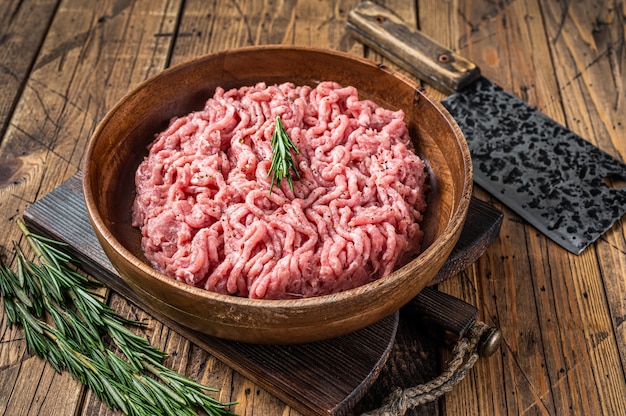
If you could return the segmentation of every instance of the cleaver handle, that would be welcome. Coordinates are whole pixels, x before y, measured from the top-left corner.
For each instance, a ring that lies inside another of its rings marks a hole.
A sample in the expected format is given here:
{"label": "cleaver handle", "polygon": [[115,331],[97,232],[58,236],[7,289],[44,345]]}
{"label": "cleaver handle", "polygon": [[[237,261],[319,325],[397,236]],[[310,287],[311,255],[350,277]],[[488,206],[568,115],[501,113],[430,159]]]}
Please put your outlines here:
{"label": "cleaver handle", "polygon": [[480,70],[478,66],[439,44],[416,29],[407,26],[395,13],[368,0],[359,4],[349,12],[347,27],[352,33],[354,37],[404,69],[426,82],[440,86],[444,91],[449,93],[459,91],[480,77]]}

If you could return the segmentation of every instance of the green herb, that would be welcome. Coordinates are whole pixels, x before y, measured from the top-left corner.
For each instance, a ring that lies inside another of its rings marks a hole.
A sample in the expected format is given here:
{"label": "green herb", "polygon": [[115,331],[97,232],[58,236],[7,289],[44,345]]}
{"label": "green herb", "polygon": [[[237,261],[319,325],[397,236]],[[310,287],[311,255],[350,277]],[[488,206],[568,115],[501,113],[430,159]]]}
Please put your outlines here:
{"label": "green herb", "polygon": [[[165,354],[129,329],[125,325],[142,325],[142,323],[124,318],[100,300],[98,295],[92,291],[96,284],[72,268],[72,258],[59,249],[62,243],[31,233],[21,220],[17,222],[35,254],[36,261],[30,261],[16,245],[17,263],[16,272],[0,262],[0,290],[9,327],[14,323],[22,326],[28,348],[36,355],[47,360],[58,373],[65,370],[92,390],[96,396],[108,405],[129,415],[196,415],[199,408],[212,416],[235,415],[226,408],[234,403],[222,403],[207,394],[218,390],[207,387],[169,369],[162,364]],[[106,345],[106,339],[112,340],[112,347]]]}
{"label": "green herb", "polygon": [[283,178],[287,179],[291,190],[293,190],[293,184],[290,170],[291,168],[298,178],[300,177],[292,156],[292,149],[298,156],[300,152],[289,137],[285,129],[280,116],[277,116],[274,130],[271,142],[272,153],[272,159],[270,168],[267,173],[271,176],[270,195],[275,183],[279,184]]}

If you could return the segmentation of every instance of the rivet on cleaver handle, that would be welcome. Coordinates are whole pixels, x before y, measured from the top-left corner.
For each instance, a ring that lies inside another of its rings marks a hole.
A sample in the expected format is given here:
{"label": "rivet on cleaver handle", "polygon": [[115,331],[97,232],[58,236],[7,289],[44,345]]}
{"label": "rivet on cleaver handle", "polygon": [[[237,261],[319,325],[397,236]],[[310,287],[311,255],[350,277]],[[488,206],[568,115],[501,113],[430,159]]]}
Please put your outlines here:
{"label": "rivet on cleaver handle", "polygon": [[476,80],[480,77],[480,70],[476,65],[442,46],[417,30],[409,27],[396,15],[391,11],[367,0],[353,8],[349,14],[347,27],[358,40],[379,52],[396,64],[406,69],[426,82],[435,82],[448,92],[457,92]]}

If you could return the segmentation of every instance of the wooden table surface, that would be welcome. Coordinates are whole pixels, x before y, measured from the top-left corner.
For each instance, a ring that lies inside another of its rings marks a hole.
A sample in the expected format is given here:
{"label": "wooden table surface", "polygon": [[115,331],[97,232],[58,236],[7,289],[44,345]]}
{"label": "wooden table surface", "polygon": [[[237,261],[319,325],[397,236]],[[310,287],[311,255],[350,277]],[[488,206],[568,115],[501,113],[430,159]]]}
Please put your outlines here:
{"label": "wooden table surface", "polygon": [[[176,0],[3,0],[0,4],[0,224],[1,256],[14,265],[14,241],[21,239],[16,221],[29,206],[79,171],[87,143],[97,123],[125,92],[167,67],[198,55],[245,45],[277,43],[326,47],[385,61],[352,39],[344,27],[348,12],[359,0],[232,0],[226,1]],[[480,359],[465,379],[441,400],[413,410],[408,414],[472,415],[529,414],[572,415],[625,415],[626,411],[626,227],[623,219],[580,256],[569,254],[477,187],[474,193],[480,199],[491,202],[505,213],[500,236],[477,263],[438,287],[479,307],[482,320],[502,328],[503,346],[492,358]],[[626,4],[617,1],[451,0],[381,1],[424,32],[477,63],[485,75],[620,160],[626,160]],[[59,374],[26,349],[22,330],[8,327],[4,314],[0,318],[0,413],[6,415],[92,415],[115,414],[67,374]],[[148,320],[150,340],[171,354],[166,364],[219,390],[219,400],[239,402],[232,410],[241,415],[294,415],[299,414],[259,387],[112,292],[107,301],[121,313]],[[355,414],[378,406],[402,368],[387,368],[382,379],[354,410]],[[438,99],[444,94],[426,87]],[[445,361],[449,352],[434,355]],[[419,345],[410,354],[420,355]],[[415,383],[426,375],[415,374]]]}

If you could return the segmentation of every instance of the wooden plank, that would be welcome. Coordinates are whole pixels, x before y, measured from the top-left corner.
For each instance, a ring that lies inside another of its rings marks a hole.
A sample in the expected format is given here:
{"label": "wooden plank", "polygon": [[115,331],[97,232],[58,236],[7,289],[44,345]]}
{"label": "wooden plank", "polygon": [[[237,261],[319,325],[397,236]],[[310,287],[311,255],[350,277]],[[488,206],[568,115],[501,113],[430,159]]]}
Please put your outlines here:
{"label": "wooden plank", "polygon": [[[601,7],[590,3],[563,5],[548,3],[541,5],[554,58],[563,101],[568,103],[565,109],[568,124],[579,131],[585,138],[621,160],[626,160],[626,123],[623,118],[626,107],[626,55],[622,53],[624,46],[624,33],[626,26],[619,3],[609,2]],[[623,277],[626,269],[626,227],[622,219],[597,245],[597,253],[605,291],[598,295],[607,297],[621,358],[622,370],[626,372],[626,325],[621,325],[626,316],[626,282]],[[626,179],[626,172],[621,172],[621,178],[613,178],[613,184],[617,187],[623,187]]]}
{"label": "wooden plank", "polygon": [[[495,371],[503,374],[505,385],[510,387],[504,391],[502,385],[498,385],[494,397],[495,404],[492,409],[505,408],[514,413],[532,409],[549,413],[556,412],[551,394],[538,398],[531,384],[543,384],[539,386],[544,393],[547,377],[543,365],[541,330],[536,311],[531,270],[527,262],[525,226],[518,221],[509,223],[514,216],[506,215],[503,231],[506,240],[501,241],[493,251],[493,257],[486,271],[488,276],[504,278],[493,283],[489,293],[477,293],[473,295],[481,298],[496,319],[508,328],[505,339],[506,347],[501,358],[500,368]],[[464,38],[466,49],[487,75],[511,90],[513,83],[521,82],[512,71],[508,63],[511,54],[508,33],[504,26],[504,20],[510,18],[502,6],[483,4],[481,9],[479,4],[471,14],[465,15],[467,30],[460,32],[468,35]],[[484,380],[472,378],[465,391],[474,388],[480,388]],[[471,280],[465,282],[465,286],[476,288],[483,282],[478,282],[477,276],[470,275]],[[472,403],[474,409],[489,406],[487,397],[479,403]],[[446,403],[454,409],[463,405],[451,397]],[[516,21],[512,23],[507,20],[508,25],[518,25]],[[514,253],[516,247],[522,252]],[[528,381],[524,380],[525,374],[529,377]],[[488,299],[490,293],[495,299]],[[462,13],[469,12],[464,9]]]}
{"label": "wooden plank", "polygon": [[[6,251],[11,251],[10,240],[20,241],[20,233],[13,219],[40,197],[54,188],[78,170],[88,138],[101,117],[128,88],[165,67],[171,38],[157,37],[156,33],[173,30],[180,3],[166,1],[125,2],[115,1],[93,1],[52,3],[26,2],[8,4],[16,12],[1,16],[8,19],[14,18],[11,28],[24,36],[19,50],[13,50],[17,44],[11,46],[13,53],[36,57],[15,107],[10,126],[6,130],[0,147],[4,163],[13,163],[14,171],[0,189],[1,221]],[[38,365],[26,368],[25,363],[40,361],[15,344],[23,343],[23,336],[17,333],[7,342],[0,343],[0,363],[20,368],[11,385],[3,386],[3,392],[7,392],[5,414],[23,414],[24,409],[33,409],[32,414],[75,414],[82,405],[83,390],[81,385],[51,371],[50,367]],[[26,39],[36,38],[37,33],[46,35],[40,47],[27,44]],[[2,319],[3,334],[9,334]],[[25,26],[18,31],[14,24]],[[17,61],[16,70],[23,66]]]}
{"label": "wooden plank", "polygon": [[[4,134],[15,106],[29,74],[56,8],[58,0],[33,0],[29,1],[17,0],[8,0],[0,2],[0,84],[2,88],[3,98],[0,102],[0,139]],[[0,184],[10,182],[13,175],[20,165],[16,160],[13,164],[5,162],[0,165]],[[27,26],[30,30],[21,30]]]}
{"label": "wooden plank", "polygon": [[181,62],[189,57],[237,47],[266,44],[285,44],[326,47],[350,52],[354,46],[355,53],[360,53],[363,49],[353,41],[344,28],[348,10],[360,0],[308,1],[300,1],[290,0],[282,2],[260,1],[252,1],[236,3],[228,2],[217,2],[213,4],[200,0],[186,1],[185,8],[172,57],[172,63]]}
{"label": "wooden plank", "polygon": [[[626,131],[623,115],[626,108],[625,93],[626,74],[623,70],[626,58],[620,51],[624,46],[624,24],[622,5],[609,2],[601,6],[589,3],[568,5],[542,4],[543,11],[563,101],[567,103],[565,110],[567,123],[589,140],[622,160],[626,160],[626,144],[623,137]],[[623,277],[626,270],[626,227],[623,218],[596,246],[595,256],[587,256],[587,262],[575,265],[578,272],[586,278],[575,281],[579,295],[578,299],[584,322],[588,322],[588,330],[584,332],[586,344],[592,366],[605,366],[608,374],[593,374],[594,387],[600,394],[608,399],[601,409],[604,414],[625,412],[626,405],[620,405],[620,396],[624,397],[624,382],[626,370],[626,325],[621,325],[626,315],[626,284]],[[620,172],[620,180],[612,182],[623,187],[626,172]],[[609,320],[605,319],[603,312],[608,300]],[[604,286],[594,284],[599,280]]]}
{"label": "wooden plank", "polygon": [[[439,285],[441,289],[479,305],[485,321],[496,323],[503,330],[504,346],[500,355],[480,362],[467,379],[445,398],[444,405],[448,413],[500,414],[503,408],[510,414],[529,412],[555,414],[620,414],[624,412],[624,377],[617,346],[625,337],[615,332],[617,318],[612,324],[607,318],[606,296],[623,305],[623,290],[618,287],[616,296],[607,295],[598,268],[596,250],[604,250],[607,264],[614,276],[623,276],[625,271],[614,258],[624,254],[622,223],[606,235],[614,245],[610,248],[602,240],[580,257],[568,255],[503,207],[505,215],[500,237],[473,267],[461,274],[461,279],[447,281]],[[583,72],[589,68],[581,66],[581,59],[570,58],[585,55],[591,60],[603,53],[580,50],[580,42],[573,39],[581,33],[560,34],[571,41],[562,44],[549,26],[566,21],[579,31],[586,31],[577,25],[577,19],[586,7],[594,9],[590,3],[576,4],[576,9],[560,10],[561,4],[528,0],[499,3],[480,1],[471,3],[420,1],[420,24],[423,30],[477,63],[487,77],[536,106],[558,121],[568,122],[569,127],[587,137],[587,132],[580,125],[581,114],[587,110],[586,118],[598,121],[598,117],[584,108],[575,119],[565,116],[571,111],[570,106],[582,102],[581,96],[567,95],[565,77],[553,75],[567,71]],[[456,14],[450,21],[458,23],[448,28],[441,24],[441,15]],[[476,189],[475,194],[488,198],[481,189]],[[596,368],[611,368],[599,375]],[[470,403],[465,399],[470,396],[478,398]],[[602,82],[599,74],[593,87]],[[604,88],[616,90],[610,82]],[[612,118],[612,123],[619,124],[619,118]],[[605,147],[610,151],[614,145]]]}

